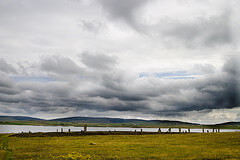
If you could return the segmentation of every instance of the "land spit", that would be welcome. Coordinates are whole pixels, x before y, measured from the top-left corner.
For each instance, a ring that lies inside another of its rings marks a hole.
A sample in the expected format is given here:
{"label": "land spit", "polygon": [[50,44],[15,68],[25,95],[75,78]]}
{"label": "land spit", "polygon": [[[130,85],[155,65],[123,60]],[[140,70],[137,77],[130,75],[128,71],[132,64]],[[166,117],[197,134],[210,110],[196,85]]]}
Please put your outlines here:
{"label": "land spit", "polygon": [[30,133],[32,132],[27,133],[23,133],[11,134],[10,137],[54,137],[71,136],[79,136],[96,135],[139,135],[156,134],[192,134],[194,133],[183,132],[179,133],[179,132],[144,132],[126,131],[89,131],[85,132],[81,131],[83,132],[42,132]]}

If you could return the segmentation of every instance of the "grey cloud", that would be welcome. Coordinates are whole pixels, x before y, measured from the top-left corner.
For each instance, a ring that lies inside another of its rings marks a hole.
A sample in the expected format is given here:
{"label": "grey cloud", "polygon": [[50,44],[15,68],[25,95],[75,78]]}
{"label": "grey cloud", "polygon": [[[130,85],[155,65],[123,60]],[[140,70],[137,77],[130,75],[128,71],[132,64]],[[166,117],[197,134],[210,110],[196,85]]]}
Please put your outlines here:
{"label": "grey cloud", "polygon": [[3,87],[12,87],[13,85],[13,81],[4,74],[0,74],[0,86]]}
{"label": "grey cloud", "polygon": [[231,20],[230,19],[231,15],[231,11],[226,10],[220,15],[215,15],[208,18],[200,17],[193,20],[186,21],[179,19],[164,19],[159,21],[156,25],[148,26],[147,27],[149,31],[150,35],[158,35],[167,43],[176,43],[175,46],[180,42],[184,46],[189,48],[204,47],[212,47],[224,44],[229,44],[233,43],[231,24]]}
{"label": "grey cloud", "polygon": [[44,71],[51,73],[64,74],[68,75],[69,74],[80,74],[81,72],[81,68],[74,63],[71,59],[59,56],[54,56],[50,57],[46,57],[42,59],[40,66],[40,68]]}
{"label": "grey cloud", "polygon": [[212,74],[217,70],[210,64],[195,64],[191,70],[190,72],[192,73],[199,74]]}
{"label": "grey cloud", "polygon": [[1,72],[10,73],[16,73],[17,72],[15,68],[10,64],[7,63],[4,59],[0,59],[0,70]]}
{"label": "grey cloud", "polygon": [[97,33],[101,33],[105,30],[107,26],[103,23],[95,20],[95,21],[79,20],[78,27],[79,27],[84,30],[97,34]]}
{"label": "grey cloud", "polygon": [[109,13],[109,17],[115,19],[119,19],[123,20],[129,24],[132,27],[136,29],[138,28],[138,24],[136,20],[135,14],[136,10],[148,2],[148,0],[130,0],[132,1],[126,0],[120,0],[122,1],[114,0],[100,0],[98,1],[103,8],[104,9]]}
{"label": "grey cloud", "polygon": [[89,53],[86,52],[80,55],[80,56],[82,63],[84,63],[87,67],[99,70],[103,70],[108,69],[115,68],[115,66],[117,63],[117,58],[115,57],[110,56],[102,54],[98,54],[98,53],[94,55],[93,55]]}

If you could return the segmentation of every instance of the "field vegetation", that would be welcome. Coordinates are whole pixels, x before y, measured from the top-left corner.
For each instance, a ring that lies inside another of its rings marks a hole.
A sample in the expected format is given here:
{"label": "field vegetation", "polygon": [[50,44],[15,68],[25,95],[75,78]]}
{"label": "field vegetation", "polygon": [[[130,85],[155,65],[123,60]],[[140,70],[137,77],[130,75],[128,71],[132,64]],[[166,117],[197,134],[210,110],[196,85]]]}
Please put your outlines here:
{"label": "field vegetation", "polygon": [[[94,135],[76,136],[54,137],[7,137],[5,135],[0,135],[1,149],[0,153],[3,160],[9,154],[13,160],[36,159],[42,160],[49,159],[63,159],[67,160],[82,159],[170,159],[181,159],[216,160],[227,159],[235,160],[240,159],[240,135],[239,131],[234,133],[207,133],[177,134],[160,134],[138,135]],[[2,149],[4,145],[6,149]],[[6,143],[6,139],[7,138],[7,145]]]}

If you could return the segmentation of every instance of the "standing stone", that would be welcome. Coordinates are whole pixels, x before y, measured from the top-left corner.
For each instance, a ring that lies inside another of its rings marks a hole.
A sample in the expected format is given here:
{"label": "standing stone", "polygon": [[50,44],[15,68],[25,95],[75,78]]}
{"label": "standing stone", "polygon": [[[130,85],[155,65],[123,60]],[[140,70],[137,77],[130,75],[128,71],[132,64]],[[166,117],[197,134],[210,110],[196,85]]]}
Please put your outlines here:
{"label": "standing stone", "polygon": [[179,128],[179,133],[181,133],[181,128]]}
{"label": "standing stone", "polygon": [[218,132],[220,132],[220,129],[218,129]]}
{"label": "standing stone", "polygon": [[204,128],[202,128],[202,133],[204,133]]}
{"label": "standing stone", "polygon": [[84,132],[88,131],[87,130],[87,125],[84,125]]}
{"label": "standing stone", "polygon": [[158,131],[158,133],[161,133],[161,128],[159,128]]}
{"label": "standing stone", "polygon": [[142,128],[141,131],[142,132],[143,132]]}
{"label": "standing stone", "polygon": [[190,133],[190,128],[188,128],[188,133]]}
{"label": "standing stone", "polygon": [[171,133],[171,128],[169,128],[169,133]]}
{"label": "standing stone", "polygon": [[68,130],[69,134],[71,132],[69,128]]}
{"label": "standing stone", "polygon": [[61,132],[63,132],[63,128],[61,128]]}
{"label": "standing stone", "polygon": [[214,133],[214,128],[213,131]]}

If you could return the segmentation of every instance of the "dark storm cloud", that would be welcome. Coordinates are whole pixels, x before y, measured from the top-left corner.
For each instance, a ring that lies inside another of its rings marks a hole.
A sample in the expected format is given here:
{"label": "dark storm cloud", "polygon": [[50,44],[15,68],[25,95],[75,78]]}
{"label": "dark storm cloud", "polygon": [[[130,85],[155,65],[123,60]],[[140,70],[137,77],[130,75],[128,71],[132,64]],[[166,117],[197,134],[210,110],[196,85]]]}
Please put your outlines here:
{"label": "dark storm cloud", "polygon": [[[31,82],[21,82],[15,83],[6,77],[1,76],[0,81],[0,103],[9,106],[14,107],[21,106],[21,109],[30,112],[47,112],[55,109],[56,113],[60,113],[67,111],[83,110],[108,111],[120,111],[137,112],[145,114],[153,114],[165,116],[176,116],[183,115],[188,111],[210,111],[213,109],[232,108],[240,106],[239,87],[239,56],[230,57],[226,62],[222,71],[208,73],[206,77],[191,80],[187,79],[183,80],[164,79],[152,76],[148,77],[144,77],[132,76],[130,72],[120,70],[116,67],[111,67],[117,64],[115,57],[110,57],[102,54],[92,55],[86,53],[81,56],[82,63],[86,65],[84,77],[76,79],[75,84],[68,80],[62,81],[52,81],[47,83]],[[39,64],[44,72],[53,72],[62,76],[72,74],[79,73],[80,67],[71,60],[63,57],[47,57]],[[98,69],[102,69],[101,73]]]}
{"label": "dark storm cloud", "polygon": [[[176,107],[172,110],[181,111],[191,111],[195,110],[197,111],[207,109],[233,108],[238,106],[240,105],[238,88],[236,88],[236,84],[233,81],[233,79],[227,78],[226,79],[223,75],[219,77],[215,77],[211,79],[211,82],[207,81],[197,82],[201,84],[191,84],[193,85],[193,89],[186,90],[181,92],[182,93],[170,101],[170,99],[169,99],[164,102],[170,106],[174,106]],[[229,75],[224,75],[227,76]]]}
{"label": "dark storm cloud", "polygon": [[125,88],[121,90],[116,88],[112,89],[112,87],[110,87],[106,86],[106,88],[97,90],[94,91],[94,93],[90,93],[89,96],[93,97],[97,96],[101,97],[105,99],[111,99],[115,98],[122,101],[126,102],[130,101],[132,102],[136,102],[146,100],[148,99],[148,96],[146,95],[141,94],[137,93],[134,92],[134,93],[130,91]]}
{"label": "dark storm cloud", "polygon": [[[196,110],[196,111],[209,109],[232,108],[236,107],[240,105],[239,99],[239,78],[237,73],[233,77],[231,72],[235,73],[238,69],[237,65],[231,65],[240,61],[238,56],[235,56],[227,61],[222,72],[217,73],[213,72],[207,73],[212,74],[207,77],[194,80],[160,80],[157,78],[141,78],[139,81],[143,81],[146,79],[146,81],[138,84],[136,81],[128,81],[128,83],[125,81],[121,81],[118,79],[111,79],[111,73],[108,78],[102,79],[101,88],[94,90],[90,95],[93,97],[101,97],[106,100],[112,99],[114,98],[131,106],[132,104],[126,102],[134,102],[141,107],[144,103],[145,112],[152,113],[156,112],[161,113],[161,109],[165,115],[167,111],[169,115],[171,114],[180,114],[176,112],[192,111]],[[209,68],[213,70],[211,66],[205,66],[204,69]],[[135,109],[139,110],[133,106],[132,107],[131,111]],[[229,68],[226,72],[227,65]],[[127,76],[123,74],[119,75],[123,76]],[[236,82],[236,77],[238,80]]]}
{"label": "dark storm cloud", "polygon": [[18,89],[12,80],[13,79],[8,78],[5,74],[1,74],[0,72],[0,78],[1,76],[0,81],[0,94],[5,95],[13,95],[19,93],[19,90]]}
{"label": "dark storm cloud", "polygon": [[223,67],[223,71],[225,71],[225,72],[230,74],[231,77],[232,75],[232,78],[239,78],[240,74],[240,65],[239,60],[240,60],[238,56],[234,56],[230,57],[226,63],[225,63]]}
{"label": "dark storm cloud", "polygon": [[13,79],[8,78],[5,74],[1,74],[0,72],[0,109],[3,103],[4,105],[5,103],[10,105],[11,104],[18,103],[19,101],[19,99],[18,94],[21,93],[20,89],[16,86],[12,80]]}

